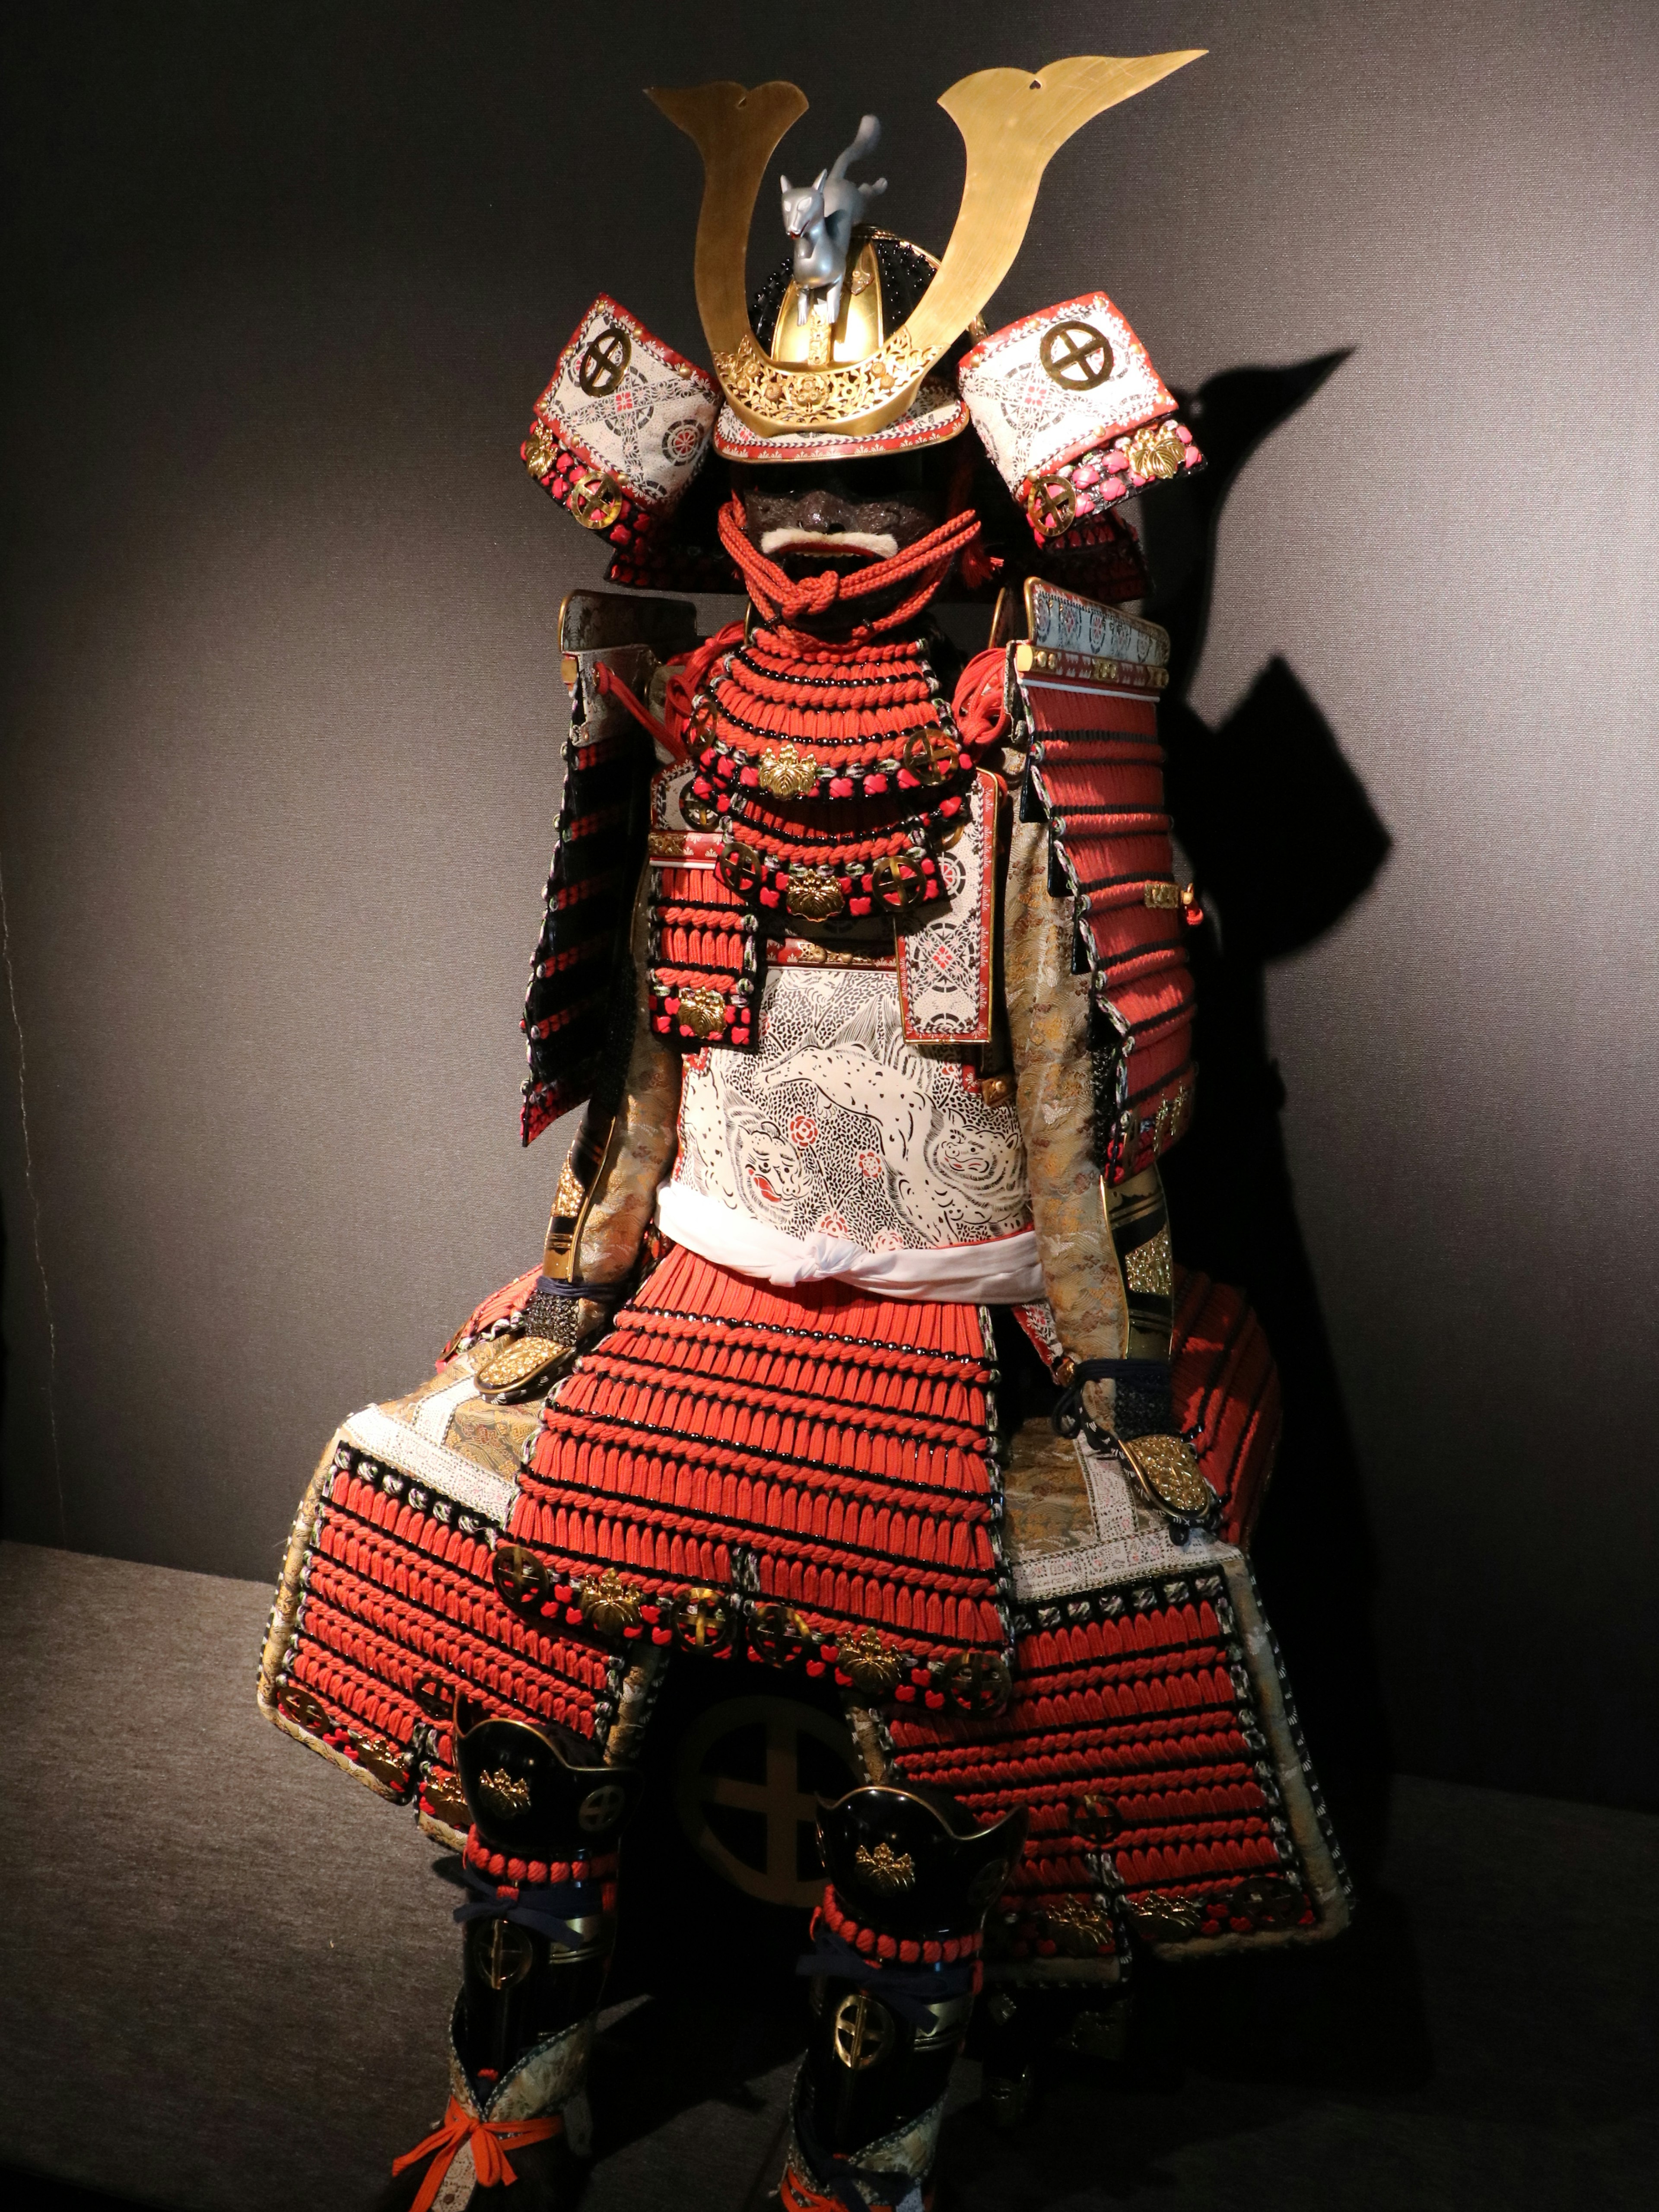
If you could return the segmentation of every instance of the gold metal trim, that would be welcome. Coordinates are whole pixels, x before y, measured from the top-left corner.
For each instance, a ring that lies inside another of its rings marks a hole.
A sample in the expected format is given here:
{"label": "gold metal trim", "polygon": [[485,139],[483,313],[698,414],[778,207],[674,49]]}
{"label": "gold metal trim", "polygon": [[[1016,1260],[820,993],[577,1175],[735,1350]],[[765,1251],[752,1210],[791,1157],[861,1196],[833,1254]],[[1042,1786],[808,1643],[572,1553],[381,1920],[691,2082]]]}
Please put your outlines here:
{"label": "gold metal trim", "polygon": [[580,1234],[595,1197],[607,1158],[622,1130],[620,1114],[595,1121],[590,1105],[562,1167],[544,1243],[543,1272],[553,1281],[577,1280]]}
{"label": "gold metal trim", "polygon": [[982,70],[957,81],[939,100],[964,139],[965,173],[960,210],[937,275],[910,317],[865,361],[795,367],[774,362],[761,349],[749,324],[745,281],[747,241],[760,183],[779,142],[809,105],[798,87],[776,80],[751,89],[729,80],[684,88],[652,88],[647,96],[694,141],[703,158],[705,182],[696,240],[696,283],[699,309],[718,378],[738,418],[760,435],[832,428],[849,436],[878,432],[907,411],[926,373],[976,316],[1008,273],[1024,236],[1042,174],[1053,155],[1085,123],[1201,56],[1201,49],[1138,57],[1072,57],[1033,73],[1011,68]]}
{"label": "gold metal trim", "polygon": [[1122,660],[1112,657],[1079,653],[1056,647],[1042,647],[1021,639],[1014,643],[1014,665],[1018,675],[1048,674],[1061,679],[1145,690],[1161,690],[1169,685],[1169,670],[1155,664]]}

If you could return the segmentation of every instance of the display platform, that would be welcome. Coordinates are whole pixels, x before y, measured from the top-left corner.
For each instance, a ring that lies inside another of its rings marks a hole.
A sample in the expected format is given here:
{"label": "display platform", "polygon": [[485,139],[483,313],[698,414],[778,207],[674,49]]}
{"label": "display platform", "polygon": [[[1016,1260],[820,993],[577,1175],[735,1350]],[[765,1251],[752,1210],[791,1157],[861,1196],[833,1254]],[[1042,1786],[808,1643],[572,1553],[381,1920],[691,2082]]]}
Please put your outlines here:
{"label": "display platform", "polygon": [[[0,1547],[0,1729],[6,1781],[0,1859],[8,1910],[0,1926],[0,2181],[20,2168],[63,2183],[62,2203],[89,2207],[82,2190],[187,2212],[347,2212],[369,2203],[392,2156],[426,2131],[445,2094],[433,2056],[456,1979],[456,1944],[430,1842],[401,1814],[307,1758],[258,1719],[252,1684],[270,1594],[266,1587],[9,1544]],[[1612,2212],[1644,2201],[1659,2156],[1659,2042],[1650,1995],[1659,1972],[1658,1820],[1648,1816],[1399,1778],[1379,1873],[1352,1935],[1318,1955],[1143,1974],[1136,2052],[1123,2067],[1072,2060],[1026,2130],[996,2135],[975,2110],[976,2069],[963,2065],[944,2155],[953,2212],[1098,2212],[1139,2199],[1164,2212],[1478,2210]],[[587,2212],[750,2212],[769,2187],[798,2044],[799,1986],[773,1967],[711,1993],[708,1977],[678,1973],[663,1995],[635,1994],[607,2014],[592,2084],[602,2127]]]}

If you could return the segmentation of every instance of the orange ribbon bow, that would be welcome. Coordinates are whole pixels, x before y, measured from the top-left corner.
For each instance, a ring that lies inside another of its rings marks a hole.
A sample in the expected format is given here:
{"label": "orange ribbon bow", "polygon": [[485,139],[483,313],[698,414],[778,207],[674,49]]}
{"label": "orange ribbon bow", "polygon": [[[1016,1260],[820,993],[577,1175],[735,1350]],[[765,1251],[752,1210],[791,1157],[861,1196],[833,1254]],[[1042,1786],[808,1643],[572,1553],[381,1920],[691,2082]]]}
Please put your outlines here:
{"label": "orange ribbon bow", "polygon": [[486,2188],[514,2183],[518,2177],[505,2152],[556,2136],[562,2131],[562,2120],[557,2114],[524,2120],[487,2121],[469,2112],[452,2095],[442,2124],[423,2141],[392,2162],[394,2176],[429,2154],[435,2153],[410,2212],[428,2212],[458,2153],[470,2139],[477,2182]]}

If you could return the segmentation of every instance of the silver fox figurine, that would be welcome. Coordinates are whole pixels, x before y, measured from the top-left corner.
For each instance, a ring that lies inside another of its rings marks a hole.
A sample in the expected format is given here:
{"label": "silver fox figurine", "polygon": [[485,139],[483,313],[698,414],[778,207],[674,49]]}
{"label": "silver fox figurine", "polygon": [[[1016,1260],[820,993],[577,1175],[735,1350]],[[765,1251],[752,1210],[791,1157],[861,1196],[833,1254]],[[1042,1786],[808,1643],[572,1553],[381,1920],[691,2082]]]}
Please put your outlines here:
{"label": "silver fox figurine", "polygon": [[781,175],[782,215],[787,234],[793,240],[793,276],[798,288],[797,321],[805,325],[814,299],[827,295],[828,321],[833,326],[838,319],[851,234],[869,204],[886,189],[885,177],[869,184],[854,183],[845,174],[849,164],[872,154],[880,141],[880,125],[875,114],[864,114],[853,141],[810,186],[793,186],[787,175]]}

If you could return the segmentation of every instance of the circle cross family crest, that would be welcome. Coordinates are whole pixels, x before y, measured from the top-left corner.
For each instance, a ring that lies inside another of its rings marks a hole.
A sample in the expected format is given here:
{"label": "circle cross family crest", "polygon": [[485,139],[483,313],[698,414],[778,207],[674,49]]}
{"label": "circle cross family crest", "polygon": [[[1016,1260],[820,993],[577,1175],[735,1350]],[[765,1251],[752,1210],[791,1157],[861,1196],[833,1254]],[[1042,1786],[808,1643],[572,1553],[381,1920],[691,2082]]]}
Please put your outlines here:
{"label": "circle cross family crest", "polygon": [[[810,1739],[846,1771],[845,1788],[854,1787],[859,1778],[855,1755],[845,1729],[833,1718],[803,1703],[785,1698],[758,1696],[726,1700],[710,1708],[690,1730],[681,1748],[677,1780],[677,1808],[684,1832],[702,1857],[738,1889],[769,1904],[800,1907],[817,1904],[823,1892],[823,1875],[801,1873],[800,1831],[815,1826],[819,1798],[804,1782],[801,1762]],[[742,1856],[716,1833],[708,1814],[713,1808],[729,1808],[759,1815],[760,1830],[755,1855]],[[764,1730],[763,1779],[750,1781],[723,1771],[730,1763],[726,1740],[758,1725]]]}
{"label": "circle cross family crest", "polygon": [[609,325],[593,338],[584,351],[577,366],[577,380],[582,391],[590,397],[602,398],[617,390],[631,358],[631,342],[627,333],[617,325]]}
{"label": "circle cross family crest", "polygon": [[1089,323],[1069,321],[1057,325],[1042,336],[1038,353],[1043,369],[1054,382],[1070,391],[1088,391],[1098,386],[1111,375],[1114,366],[1113,350],[1105,335]]}

